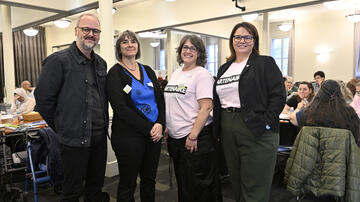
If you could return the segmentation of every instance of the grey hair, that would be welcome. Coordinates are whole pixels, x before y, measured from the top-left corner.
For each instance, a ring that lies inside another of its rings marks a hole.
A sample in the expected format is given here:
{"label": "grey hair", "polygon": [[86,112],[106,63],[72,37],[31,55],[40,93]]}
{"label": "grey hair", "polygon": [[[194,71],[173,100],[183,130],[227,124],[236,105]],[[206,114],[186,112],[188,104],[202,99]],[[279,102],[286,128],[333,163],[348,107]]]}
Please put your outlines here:
{"label": "grey hair", "polygon": [[83,17],[87,16],[91,16],[97,19],[97,20],[99,24],[100,27],[100,22],[97,16],[89,13],[85,13],[85,14],[80,15],[78,19],[77,20],[76,27],[78,27],[80,22]]}

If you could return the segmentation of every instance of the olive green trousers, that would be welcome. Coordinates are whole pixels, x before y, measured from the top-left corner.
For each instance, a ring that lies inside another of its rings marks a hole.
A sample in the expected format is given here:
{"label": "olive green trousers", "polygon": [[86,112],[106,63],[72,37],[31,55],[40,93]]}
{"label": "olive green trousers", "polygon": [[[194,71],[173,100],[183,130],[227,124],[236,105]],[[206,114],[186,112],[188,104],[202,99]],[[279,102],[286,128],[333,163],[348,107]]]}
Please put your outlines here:
{"label": "olive green trousers", "polygon": [[237,202],[265,202],[269,201],[272,182],[276,162],[277,150],[279,143],[279,134],[271,131],[266,131],[260,138],[253,135],[244,122],[242,118],[241,112],[231,112],[221,111],[221,137],[226,161],[235,198]]}

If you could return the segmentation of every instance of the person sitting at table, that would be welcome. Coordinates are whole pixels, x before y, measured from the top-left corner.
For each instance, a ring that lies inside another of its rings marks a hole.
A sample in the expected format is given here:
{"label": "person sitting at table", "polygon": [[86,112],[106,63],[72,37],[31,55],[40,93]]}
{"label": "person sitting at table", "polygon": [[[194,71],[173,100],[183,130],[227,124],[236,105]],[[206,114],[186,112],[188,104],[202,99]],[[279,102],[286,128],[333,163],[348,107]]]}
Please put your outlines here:
{"label": "person sitting at table", "polygon": [[284,82],[287,95],[287,99],[289,99],[294,95],[296,95],[296,93],[298,90],[298,89],[294,84],[293,78],[290,76],[285,76],[284,78]]}
{"label": "person sitting at table", "polygon": [[14,97],[13,102],[11,106],[11,112],[14,113],[19,114],[23,114],[28,113],[34,110],[35,104],[35,99],[28,96],[26,92],[23,88],[16,88],[14,92]]}
{"label": "person sitting at table", "polygon": [[28,96],[34,98],[34,92],[35,88],[33,87],[31,87],[31,85],[30,81],[26,80],[25,80],[21,83],[21,87],[24,89]]}
{"label": "person sitting at table", "polygon": [[350,90],[342,80],[337,80],[338,84],[339,83],[341,91],[343,95],[346,102],[347,103],[349,104],[352,103],[353,99],[354,96]]}
{"label": "person sitting at table", "polygon": [[295,120],[301,127],[305,125],[308,126],[320,126],[334,128],[347,129],[351,131],[358,145],[360,145],[359,131],[360,121],[354,109],[348,104],[347,104],[341,91],[340,85],[337,81],[333,80],[327,80],[322,83],[322,86],[314,98],[311,104],[305,108],[301,109],[297,108],[290,116],[290,120],[294,125],[294,115],[296,116]]}
{"label": "person sitting at table", "polygon": [[299,103],[302,103],[302,106],[306,106],[311,101],[314,96],[314,89],[311,83],[303,81],[299,85],[298,91],[297,95],[292,96],[289,100],[287,100],[286,104],[282,112],[282,114],[290,114],[290,110],[291,108],[295,109],[297,108]]}

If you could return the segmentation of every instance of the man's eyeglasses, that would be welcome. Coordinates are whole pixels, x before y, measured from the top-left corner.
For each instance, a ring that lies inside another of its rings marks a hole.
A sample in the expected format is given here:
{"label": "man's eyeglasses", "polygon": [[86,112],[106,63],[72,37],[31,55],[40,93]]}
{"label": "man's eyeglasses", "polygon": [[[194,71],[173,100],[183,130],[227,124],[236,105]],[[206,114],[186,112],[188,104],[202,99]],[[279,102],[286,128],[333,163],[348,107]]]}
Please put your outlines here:
{"label": "man's eyeglasses", "polygon": [[197,48],[193,46],[189,46],[191,47],[184,45],[182,49],[184,52],[188,50],[190,50],[190,52],[196,52],[197,50]]}
{"label": "man's eyeglasses", "polygon": [[253,38],[253,36],[249,35],[243,35],[245,36],[241,35],[235,35],[234,34],[233,39],[235,42],[240,42],[243,38],[245,42],[251,42]]}
{"label": "man's eyeglasses", "polygon": [[91,30],[93,34],[93,35],[98,36],[101,32],[101,30],[95,28],[93,29],[94,28],[84,27],[78,27],[76,28],[80,28],[85,35],[89,34]]}

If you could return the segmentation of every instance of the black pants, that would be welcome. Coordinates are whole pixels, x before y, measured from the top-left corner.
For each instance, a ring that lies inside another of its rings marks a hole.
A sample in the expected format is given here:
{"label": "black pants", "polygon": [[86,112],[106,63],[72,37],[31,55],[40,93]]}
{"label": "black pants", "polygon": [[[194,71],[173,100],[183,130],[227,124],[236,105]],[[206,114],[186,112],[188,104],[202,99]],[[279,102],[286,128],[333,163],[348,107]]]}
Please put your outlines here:
{"label": "black pants", "polygon": [[151,140],[150,135],[146,136],[138,134],[128,134],[130,135],[121,134],[121,136],[115,136],[113,133],[112,138],[112,146],[117,159],[119,172],[119,180],[117,196],[117,202],[134,202],[134,194],[136,187],[137,176],[140,175],[140,198],[142,202],[155,202],[155,182],[161,147],[161,141],[155,143]]}
{"label": "black pants", "polygon": [[174,168],[178,187],[178,202],[214,202],[220,200],[219,190],[219,177],[215,163],[216,161],[214,142],[211,132],[211,125],[203,128],[198,137],[198,151],[191,153],[185,147],[186,137],[180,139],[168,138],[168,150],[170,155],[173,159]]}
{"label": "black pants", "polygon": [[[63,196],[62,201],[71,202],[75,202],[79,201],[79,199],[84,193],[84,202],[96,202],[101,201],[102,197],[102,189],[104,181],[107,153],[107,142],[105,133],[102,135],[91,136],[91,146],[89,147],[77,148],[79,147],[70,147],[65,145],[61,145],[61,156],[63,167],[64,173]],[[84,187],[84,180],[85,182],[85,190]]]}

